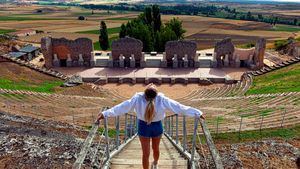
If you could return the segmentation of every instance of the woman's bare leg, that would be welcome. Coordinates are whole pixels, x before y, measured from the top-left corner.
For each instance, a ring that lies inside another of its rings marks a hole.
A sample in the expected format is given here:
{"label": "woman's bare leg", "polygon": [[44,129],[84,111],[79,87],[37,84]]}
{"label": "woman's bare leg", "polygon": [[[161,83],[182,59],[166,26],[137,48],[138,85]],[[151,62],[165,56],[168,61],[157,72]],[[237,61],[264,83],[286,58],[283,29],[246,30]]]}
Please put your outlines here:
{"label": "woman's bare leg", "polygon": [[159,146],[161,138],[161,136],[157,137],[152,138],[152,144],[153,154],[154,164],[158,164],[157,163],[159,159],[160,152],[159,151]]}
{"label": "woman's bare leg", "polygon": [[143,155],[142,160],[143,165],[143,169],[149,169],[149,164],[150,148],[150,138],[144,137],[139,137],[141,143]]}

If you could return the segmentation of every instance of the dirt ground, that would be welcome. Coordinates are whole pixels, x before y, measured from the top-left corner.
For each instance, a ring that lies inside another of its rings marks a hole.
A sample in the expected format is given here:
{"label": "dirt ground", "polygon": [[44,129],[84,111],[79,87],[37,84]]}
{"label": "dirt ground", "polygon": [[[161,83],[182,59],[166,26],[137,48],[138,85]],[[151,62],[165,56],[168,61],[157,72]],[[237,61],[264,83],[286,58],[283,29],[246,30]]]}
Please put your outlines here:
{"label": "dirt ground", "polygon": [[[181,84],[176,84],[172,85],[168,84],[160,84],[162,85],[157,85],[158,91],[163,93],[167,96],[173,99],[175,99],[180,98],[187,95],[194,90],[201,89],[209,89],[216,88],[223,85],[223,84],[204,85],[192,84],[185,85]],[[133,85],[127,84],[108,84],[101,86],[105,89],[110,90],[114,90],[119,94],[125,97],[129,98],[133,96],[136,92],[143,92],[145,88],[146,85],[142,84],[137,84]]]}

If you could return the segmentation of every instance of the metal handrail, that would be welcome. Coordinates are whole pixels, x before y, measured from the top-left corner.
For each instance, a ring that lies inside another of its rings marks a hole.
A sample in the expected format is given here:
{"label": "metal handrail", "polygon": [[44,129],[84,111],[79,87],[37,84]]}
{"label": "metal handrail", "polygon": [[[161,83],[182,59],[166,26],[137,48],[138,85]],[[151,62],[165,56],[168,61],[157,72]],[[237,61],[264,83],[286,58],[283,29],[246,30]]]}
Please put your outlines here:
{"label": "metal handrail", "polygon": [[[187,135],[188,135],[186,127],[186,116],[182,116],[182,141],[180,144],[179,139],[179,134],[178,130],[179,126],[178,116],[177,114],[166,117],[164,120],[165,128],[164,133],[165,135],[170,141],[179,151],[180,153],[186,157],[189,161],[189,168],[193,169],[200,168],[199,164],[197,161],[196,157],[200,155],[196,152],[197,138],[201,138],[199,136],[198,130],[199,122],[204,136],[206,140],[207,145],[213,160],[214,165],[218,169],[224,169],[221,159],[217,150],[213,142],[212,138],[204,120],[200,118],[194,118],[194,123],[192,137],[192,146],[190,150],[191,151],[188,151],[187,146]],[[176,133],[174,137],[173,135],[173,131],[172,129],[174,125],[176,129]],[[199,144],[201,148],[202,149],[202,144],[200,139],[197,140],[199,140]],[[174,124],[174,122],[173,117],[177,118],[176,119]],[[205,157],[202,150],[202,155]],[[207,162],[205,158],[205,163],[208,163]],[[210,164],[206,164],[207,167]]]}
{"label": "metal handrail", "polygon": [[[125,116],[125,135],[122,144],[119,143],[121,143],[120,132],[120,118],[119,116],[115,117],[115,138],[110,138],[109,135],[108,119],[104,117],[103,126],[104,124],[104,129],[102,133],[100,136],[97,147],[93,154],[92,161],[93,162],[99,160],[103,162],[99,165],[93,164],[93,168],[99,168],[108,169],[110,165],[110,161],[112,157],[113,157],[119,152],[131,141],[136,137],[137,128],[137,120],[135,115],[130,114],[126,113]],[[84,161],[87,157],[88,152],[92,150],[91,146],[95,140],[100,124],[101,123],[97,121],[92,125],[92,129],[90,131],[81,148],[81,150],[73,166],[74,169],[80,169],[84,163]],[[100,158],[96,160],[96,155],[98,152],[98,148],[101,147],[101,143],[103,136],[104,133],[105,142],[105,146],[102,146],[104,149],[105,147],[105,153],[99,156]],[[108,107],[104,107],[102,110],[103,111],[109,108]],[[127,128],[129,124],[130,129],[131,130],[127,131]],[[113,145],[113,147],[110,146]],[[129,116],[129,121],[128,119]]]}

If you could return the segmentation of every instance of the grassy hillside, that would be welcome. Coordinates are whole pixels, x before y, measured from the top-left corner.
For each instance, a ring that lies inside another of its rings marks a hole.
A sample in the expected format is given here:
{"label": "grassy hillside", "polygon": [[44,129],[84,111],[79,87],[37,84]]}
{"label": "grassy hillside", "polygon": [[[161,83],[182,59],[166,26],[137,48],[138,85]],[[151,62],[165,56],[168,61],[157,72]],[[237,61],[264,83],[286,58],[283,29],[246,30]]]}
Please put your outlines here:
{"label": "grassy hillside", "polygon": [[55,91],[55,88],[60,86],[63,82],[64,81],[59,80],[59,79],[42,74],[36,71],[34,71],[28,68],[17,65],[13,63],[0,63],[0,88],[7,89],[20,90],[24,90],[40,92],[44,92],[51,93]]}
{"label": "grassy hillside", "polygon": [[90,85],[86,84],[81,85],[74,87],[64,88],[66,87],[60,87],[63,81],[57,78],[47,75],[41,73],[30,69],[26,67],[17,65],[18,64],[7,62],[0,63],[0,88],[5,89],[18,90],[22,90],[38,92],[55,93],[59,94],[72,95],[89,96],[102,97],[106,96],[106,93],[101,91],[96,91],[92,89]]}
{"label": "grassy hillside", "polygon": [[270,93],[291,92],[300,92],[300,63],[299,63],[271,72],[254,78],[254,80],[253,84],[246,94],[261,94]]}

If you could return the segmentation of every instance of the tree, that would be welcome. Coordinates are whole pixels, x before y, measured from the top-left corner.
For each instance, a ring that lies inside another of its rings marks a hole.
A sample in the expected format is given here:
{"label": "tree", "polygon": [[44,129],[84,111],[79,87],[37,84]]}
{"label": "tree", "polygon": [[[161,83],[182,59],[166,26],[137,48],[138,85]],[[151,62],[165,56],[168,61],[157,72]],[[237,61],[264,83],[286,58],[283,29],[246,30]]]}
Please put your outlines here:
{"label": "tree", "polygon": [[151,26],[152,24],[153,19],[152,16],[152,9],[150,7],[146,7],[145,10],[144,15],[145,13],[145,20],[146,24]]}
{"label": "tree", "polygon": [[182,20],[181,22],[178,18],[174,18],[172,19],[168,22],[166,23],[166,27],[170,28],[176,35],[177,39],[183,39],[185,31],[182,26]]}
{"label": "tree", "polygon": [[264,19],[262,14],[258,14],[258,18],[259,20],[263,20]]}
{"label": "tree", "polygon": [[119,38],[124,38],[126,35],[126,27],[123,23],[121,26],[121,29],[119,33]]}
{"label": "tree", "polygon": [[296,18],[295,18],[293,22],[294,25],[297,25],[298,21]]}
{"label": "tree", "polygon": [[102,50],[107,50],[109,47],[109,43],[107,29],[106,25],[104,21],[101,21],[100,28],[100,30],[99,43]]}
{"label": "tree", "polygon": [[80,16],[79,15],[78,20],[85,20],[85,17],[84,16]]}
{"label": "tree", "polygon": [[153,18],[153,24],[154,32],[159,31],[160,31],[162,23],[161,20],[160,10],[158,5],[154,5],[152,6]]}

